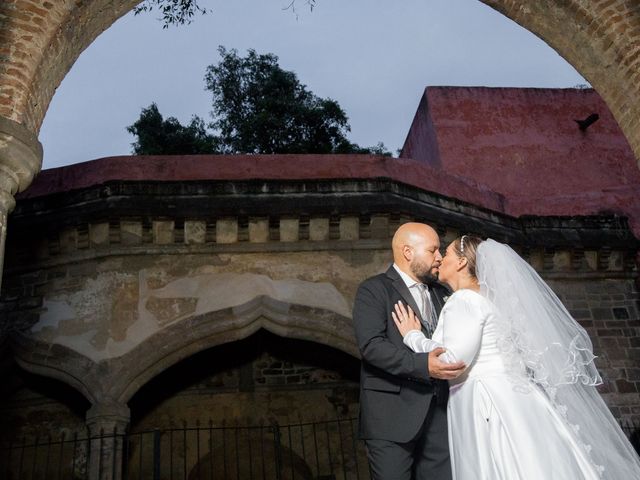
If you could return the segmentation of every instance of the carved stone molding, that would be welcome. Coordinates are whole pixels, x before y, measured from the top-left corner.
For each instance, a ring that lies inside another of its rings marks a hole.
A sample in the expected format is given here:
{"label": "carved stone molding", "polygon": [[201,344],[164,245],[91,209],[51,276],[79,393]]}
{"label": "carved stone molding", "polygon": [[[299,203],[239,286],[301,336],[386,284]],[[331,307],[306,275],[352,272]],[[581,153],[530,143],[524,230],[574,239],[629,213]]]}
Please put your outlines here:
{"label": "carved stone molding", "polygon": [[[180,361],[196,353],[218,345],[243,339],[262,329],[283,337],[310,341],[326,345],[358,358],[359,354],[355,340],[351,319],[325,309],[287,303],[264,296],[260,296],[242,305],[184,319],[160,331],[138,345],[130,352],[119,357],[96,362],[67,347],[43,342],[29,337],[22,333],[14,332],[11,337],[12,347],[17,363],[27,371],[63,381],[83,394],[94,406],[87,414],[87,421],[115,415],[119,426],[127,411],[121,409],[114,414],[104,405],[125,405],[140,388],[154,377]],[[107,425],[101,419],[98,425]]]}

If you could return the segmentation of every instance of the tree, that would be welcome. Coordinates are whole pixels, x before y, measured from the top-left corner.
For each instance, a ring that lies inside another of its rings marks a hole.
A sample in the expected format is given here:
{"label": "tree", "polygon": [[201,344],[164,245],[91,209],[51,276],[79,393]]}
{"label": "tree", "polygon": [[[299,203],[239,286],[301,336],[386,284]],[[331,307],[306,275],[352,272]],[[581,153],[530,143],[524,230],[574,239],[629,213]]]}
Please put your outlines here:
{"label": "tree", "polygon": [[175,117],[170,117],[164,120],[156,104],[152,103],[148,108],[142,110],[140,117],[133,125],[127,127],[127,131],[137,137],[137,141],[132,144],[134,153],[138,155],[149,155],[202,154],[217,153],[216,138],[206,132],[205,122],[195,115],[188,126],[183,126]]}
{"label": "tree", "polygon": [[191,23],[195,14],[206,14],[208,10],[202,7],[198,4],[198,0],[145,0],[134,8],[134,13],[137,15],[143,12],[149,12],[157,8],[162,16],[163,28],[167,28],[171,25],[181,25]]}
{"label": "tree", "polygon": [[137,122],[126,129],[139,138],[133,145],[135,154],[179,154],[202,153],[248,154],[305,153],[368,153],[390,155],[381,142],[373,148],[362,147],[349,141],[346,136],[350,129],[346,114],[335,100],[319,98],[301,84],[294,72],[283,70],[278,64],[278,57],[272,54],[259,55],[253,50],[249,50],[246,57],[239,57],[236,50],[227,51],[224,47],[219,47],[221,61],[216,65],[209,65],[205,78],[206,87],[212,94],[212,122],[208,125],[214,133],[207,133],[204,123],[199,117],[194,116],[190,125],[184,127],[174,118],[163,119],[155,104],[144,110]]}
{"label": "tree", "polygon": [[[200,6],[197,0],[144,0],[134,8],[135,15],[145,12],[150,12],[156,9],[160,12],[162,16],[163,28],[167,28],[171,25],[177,26],[191,23],[195,15],[199,13],[203,15],[210,11],[210,10]],[[296,0],[292,0],[286,8],[296,14]],[[316,0],[305,0],[305,3],[312,11],[315,6]]]}
{"label": "tree", "polygon": [[219,64],[208,66],[205,78],[206,87],[213,95],[213,121],[209,126],[217,131],[221,150],[226,153],[330,153],[338,151],[348,152],[354,149],[345,136],[349,129],[347,116],[335,100],[318,98],[300,83],[295,73],[283,70],[278,64],[278,58],[272,54],[259,55],[253,50],[249,50],[246,58],[239,57],[236,50],[227,51],[224,47],[218,47],[222,59]]}

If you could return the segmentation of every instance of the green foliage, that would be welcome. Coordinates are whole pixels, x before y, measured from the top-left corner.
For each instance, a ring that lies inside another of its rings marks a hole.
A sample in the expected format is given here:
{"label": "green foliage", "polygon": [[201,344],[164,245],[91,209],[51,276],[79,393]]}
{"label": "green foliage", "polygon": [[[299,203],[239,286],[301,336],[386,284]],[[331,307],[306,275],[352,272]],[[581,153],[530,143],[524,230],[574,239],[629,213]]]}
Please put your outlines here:
{"label": "green foliage", "polygon": [[[197,0],[144,0],[134,8],[135,15],[145,12],[150,12],[156,9],[160,12],[162,17],[160,19],[163,23],[163,28],[167,28],[171,25],[177,26],[191,23],[195,15],[199,13],[204,15],[210,10],[200,6]],[[289,5],[284,9],[291,10],[297,17],[296,4],[296,0],[291,0]],[[316,4],[316,0],[305,0],[304,2],[312,11]]]}
{"label": "green foliage", "polygon": [[346,148],[349,127],[346,114],[334,100],[318,98],[300,83],[295,73],[281,69],[274,54],[259,55],[252,49],[244,59],[238,56],[237,51],[220,48],[219,52],[222,58],[220,64],[208,66],[205,78],[206,87],[213,95],[213,122],[209,125],[218,132],[222,151],[226,153],[329,153]]}
{"label": "green foliage", "polygon": [[182,25],[192,23],[195,13],[206,14],[208,10],[198,5],[198,0],[145,0],[134,8],[134,13],[137,15],[143,12],[149,12],[157,9],[162,15],[163,28],[168,28],[169,25]]}
{"label": "green foliage", "polygon": [[335,100],[319,98],[301,84],[294,72],[283,70],[278,64],[278,57],[272,54],[260,55],[250,49],[246,57],[240,57],[235,49],[228,51],[223,47],[219,47],[221,60],[217,65],[208,66],[205,78],[206,88],[212,95],[212,122],[208,125],[215,133],[207,133],[204,122],[195,115],[188,126],[183,126],[174,118],[163,119],[155,104],[143,110],[137,122],[126,129],[139,138],[133,145],[135,154],[183,154],[206,153],[244,154],[367,153],[391,156],[382,143],[370,148],[359,146],[349,141],[346,136],[350,129],[346,114]]}
{"label": "green foliage", "polygon": [[195,115],[188,126],[182,126],[176,118],[170,117],[165,120],[160,113],[156,104],[152,103],[148,108],[142,110],[140,117],[133,125],[127,127],[127,131],[137,137],[137,141],[132,144],[134,154],[141,155],[207,154],[212,153],[217,153],[216,139],[207,133],[204,121]]}

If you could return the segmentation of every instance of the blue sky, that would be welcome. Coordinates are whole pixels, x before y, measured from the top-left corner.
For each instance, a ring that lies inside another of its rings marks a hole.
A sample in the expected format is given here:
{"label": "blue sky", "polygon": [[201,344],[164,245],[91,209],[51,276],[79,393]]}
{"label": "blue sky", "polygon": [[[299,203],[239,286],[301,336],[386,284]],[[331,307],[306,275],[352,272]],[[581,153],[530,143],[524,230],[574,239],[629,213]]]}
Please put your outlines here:
{"label": "blue sky", "polygon": [[203,82],[206,66],[218,61],[217,45],[238,49],[242,55],[249,48],[278,55],[282,68],[295,71],[302,82],[317,95],[337,100],[350,118],[351,140],[368,147],[382,141],[394,152],[402,146],[423,90],[428,85],[540,87],[572,87],[586,82],[564,59],[534,35],[477,0],[317,0],[317,6],[312,12],[299,0],[296,14],[283,8],[290,3],[284,0],[199,0],[213,11],[185,26],[163,29],[156,12],[138,15],[128,14],[97,38],[80,57],[58,89],[47,112],[40,134],[45,153],[43,169],[109,156],[130,154],[133,137],[124,130],[137,119],[142,109],[156,101],[163,116],[174,116],[186,124],[194,113],[208,121],[211,100]]}

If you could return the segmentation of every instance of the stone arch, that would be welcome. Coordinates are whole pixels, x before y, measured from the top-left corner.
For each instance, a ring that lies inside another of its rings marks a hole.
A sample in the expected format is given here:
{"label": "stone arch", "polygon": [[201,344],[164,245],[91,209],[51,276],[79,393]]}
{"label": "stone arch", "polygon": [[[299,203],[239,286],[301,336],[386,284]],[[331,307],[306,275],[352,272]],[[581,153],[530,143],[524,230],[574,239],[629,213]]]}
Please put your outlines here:
{"label": "stone arch", "polygon": [[539,37],[559,54],[586,78],[606,102],[629,142],[636,157],[640,162],[640,6],[635,2],[596,0],[589,2],[574,0],[563,2],[554,1],[480,0]]}
{"label": "stone arch", "polygon": [[[296,304],[290,304],[265,296],[260,296],[242,305],[191,317],[157,333],[134,350],[116,360],[122,367],[118,369],[118,376],[113,383],[112,397],[125,404],[144,385],[157,375],[189,356],[215,346],[249,337],[262,328],[281,337],[310,341],[332,347],[359,359],[359,354],[355,340],[351,319],[329,310]],[[131,365],[135,365],[136,369],[131,369]]]}
{"label": "stone arch", "polygon": [[111,359],[97,362],[67,347],[56,344],[52,345],[17,333],[12,336],[12,347],[18,364],[27,371],[63,381],[83,394],[92,404],[115,403],[124,406],[140,388],[157,375],[189,356],[218,345],[246,338],[260,329],[264,329],[279,336],[310,341],[326,345],[344,352],[359,359],[351,320],[335,312],[321,308],[283,302],[267,296],[258,296],[244,304],[186,318],[158,332],[124,355]]}
{"label": "stone arch", "polygon": [[[574,0],[561,2],[553,1],[480,0],[540,37],[553,48],[587,78],[609,106],[634,150],[636,157],[640,158],[640,52],[640,8],[636,3],[622,0],[596,0],[589,2]],[[28,0],[0,3],[0,34],[7,39],[5,53],[0,58],[0,116],[23,126],[30,132],[37,134],[51,99],[55,90],[80,54],[96,37],[137,4],[139,0],[92,0],[79,3],[71,0],[33,2]]]}
{"label": "stone arch", "polygon": [[95,380],[96,364],[90,359],[65,346],[55,344],[53,345],[37,340],[20,333],[12,332],[10,342],[16,363],[27,372],[58,380],[70,386],[80,393],[94,405],[99,399],[94,388]]}

